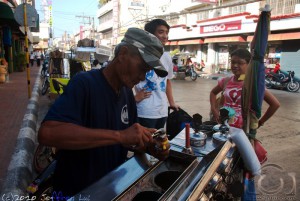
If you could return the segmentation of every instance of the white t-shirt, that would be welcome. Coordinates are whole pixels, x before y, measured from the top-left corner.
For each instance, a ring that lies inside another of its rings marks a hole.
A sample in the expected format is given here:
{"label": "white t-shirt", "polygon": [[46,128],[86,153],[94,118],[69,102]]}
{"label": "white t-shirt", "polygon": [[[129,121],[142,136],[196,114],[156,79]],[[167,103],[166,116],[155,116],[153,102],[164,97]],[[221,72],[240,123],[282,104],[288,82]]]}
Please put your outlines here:
{"label": "white t-shirt", "polygon": [[30,59],[34,59],[35,58],[35,54],[33,53],[30,54]]}
{"label": "white t-shirt", "polygon": [[37,51],[39,52],[36,53],[37,59],[41,59],[41,52]]}
{"label": "white t-shirt", "polygon": [[150,118],[155,119],[165,117],[169,116],[168,115],[168,100],[166,94],[166,89],[167,79],[171,79],[173,76],[173,65],[171,57],[169,53],[165,51],[160,59],[161,62],[168,72],[168,73],[167,77],[162,78],[157,76],[154,72],[154,70],[152,70],[146,73],[146,79],[138,84],[136,86],[136,90],[140,91],[141,89],[146,88],[150,91],[152,92],[151,96],[137,103],[137,109],[138,117],[145,118]]}

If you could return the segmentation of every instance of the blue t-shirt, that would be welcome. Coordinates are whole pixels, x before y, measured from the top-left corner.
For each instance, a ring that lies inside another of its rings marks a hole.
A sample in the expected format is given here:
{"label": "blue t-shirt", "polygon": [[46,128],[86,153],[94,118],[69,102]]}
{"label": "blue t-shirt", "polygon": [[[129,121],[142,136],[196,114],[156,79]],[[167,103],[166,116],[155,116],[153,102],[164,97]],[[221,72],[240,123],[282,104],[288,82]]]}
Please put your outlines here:
{"label": "blue t-shirt", "polygon": [[[133,94],[130,88],[123,87],[118,95],[114,91],[105,78],[101,69],[80,73],[71,79],[64,92],[56,101],[47,114],[44,120],[52,120],[64,122],[68,122],[90,128],[98,128],[116,130],[122,130],[127,128],[136,122],[137,117],[136,106]],[[82,150],[59,150],[57,158],[58,161],[54,177],[54,191],[62,191],[62,196],[70,196],[77,193],[121,164],[126,161],[127,149],[119,144],[114,145]]]}

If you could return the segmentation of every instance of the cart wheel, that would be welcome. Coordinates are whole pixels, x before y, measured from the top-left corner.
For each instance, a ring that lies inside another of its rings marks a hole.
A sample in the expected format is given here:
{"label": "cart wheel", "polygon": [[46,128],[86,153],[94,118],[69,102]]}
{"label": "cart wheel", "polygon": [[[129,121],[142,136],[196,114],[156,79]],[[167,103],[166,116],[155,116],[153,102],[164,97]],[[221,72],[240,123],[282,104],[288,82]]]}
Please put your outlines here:
{"label": "cart wheel", "polygon": [[45,146],[39,145],[36,150],[34,156],[34,167],[37,172],[40,173],[49,165],[54,158],[55,152],[54,154],[53,148]]}

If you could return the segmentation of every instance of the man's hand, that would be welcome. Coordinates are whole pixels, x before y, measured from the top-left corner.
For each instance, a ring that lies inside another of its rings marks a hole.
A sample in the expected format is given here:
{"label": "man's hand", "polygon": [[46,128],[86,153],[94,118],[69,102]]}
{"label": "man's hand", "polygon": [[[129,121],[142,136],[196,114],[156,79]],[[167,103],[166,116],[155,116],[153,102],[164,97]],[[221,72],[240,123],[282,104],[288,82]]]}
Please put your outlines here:
{"label": "man's hand", "polygon": [[120,142],[123,145],[127,147],[131,147],[135,149],[142,150],[146,150],[146,147],[148,144],[153,142],[152,133],[153,133],[157,130],[156,129],[144,127],[137,123],[135,123],[130,127],[126,129],[119,132]]}

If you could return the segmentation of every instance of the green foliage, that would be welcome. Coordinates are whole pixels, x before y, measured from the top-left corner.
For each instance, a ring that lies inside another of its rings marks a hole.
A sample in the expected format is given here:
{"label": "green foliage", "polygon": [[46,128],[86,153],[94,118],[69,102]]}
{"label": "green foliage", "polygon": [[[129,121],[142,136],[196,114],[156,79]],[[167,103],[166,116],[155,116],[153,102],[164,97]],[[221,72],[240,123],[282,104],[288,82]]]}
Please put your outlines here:
{"label": "green foliage", "polygon": [[102,6],[110,1],[108,0],[99,0],[98,2],[100,6]]}
{"label": "green foliage", "polygon": [[20,63],[18,64],[25,65],[26,65],[26,53],[25,52],[21,52],[17,54],[17,61]]}
{"label": "green foliage", "polygon": [[176,49],[170,52],[171,56],[173,56],[180,52],[180,50],[178,49]]}
{"label": "green foliage", "polygon": [[24,71],[26,66],[26,53],[24,52],[20,52],[18,53],[17,53],[15,62],[16,68],[18,71]]}

